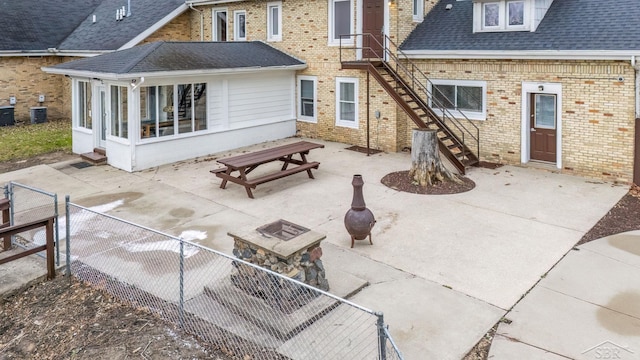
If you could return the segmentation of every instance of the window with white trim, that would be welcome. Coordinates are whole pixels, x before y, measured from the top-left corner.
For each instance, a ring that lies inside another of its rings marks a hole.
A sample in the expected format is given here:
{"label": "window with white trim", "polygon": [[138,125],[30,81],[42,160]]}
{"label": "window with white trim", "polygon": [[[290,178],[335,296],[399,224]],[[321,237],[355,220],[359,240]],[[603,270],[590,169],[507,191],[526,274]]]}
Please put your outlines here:
{"label": "window with white trim", "polygon": [[141,138],[148,138],[170,136],[198,131],[207,130],[206,83],[196,83],[194,84],[181,84],[154,86],[140,86],[140,116]]}
{"label": "window with white trim", "polygon": [[123,86],[114,86],[110,86],[111,122],[111,128],[110,135],[113,136],[123,138],[128,138],[128,104],[127,87]]}
{"label": "window with white trim", "polygon": [[246,30],[246,10],[239,10],[234,12],[234,41],[247,41]]}
{"label": "window with white trim", "polygon": [[298,76],[297,80],[298,80],[298,119],[304,121],[313,122],[317,122],[317,77],[313,76]]}
{"label": "window with white trim", "polygon": [[217,8],[219,9],[213,9],[212,18],[213,16],[213,22],[212,27],[213,33],[212,35],[213,41],[228,41],[228,35],[227,37],[228,32],[227,9]]}
{"label": "window with white trim", "polygon": [[336,77],[336,125],[339,126],[354,128],[358,128],[358,78]]}
{"label": "window with white trim", "polygon": [[85,81],[78,81],[77,104],[78,113],[77,124],[78,127],[82,127],[88,129],[92,129],[92,83]]}
{"label": "window with white trim", "polygon": [[268,2],[267,5],[267,41],[282,41],[282,2]]}
{"label": "window with white trim", "polygon": [[533,11],[532,7],[533,3],[529,0],[498,0],[496,1],[475,2],[474,7],[474,31],[478,32],[507,31],[529,31],[531,28],[531,16]]}
{"label": "window with white trim", "polygon": [[436,80],[432,79],[428,86],[430,94],[429,102],[433,110],[440,114],[444,112],[449,115],[458,118],[466,117],[470,119],[479,120],[486,120],[486,81],[457,80]]}
{"label": "window with white trim", "polygon": [[339,45],[341,42],[341,36],[342,34],[342,45],[354,43],[353,37],[343,36],[352,34],[354,31],[354,25],[353,21],[354,17],[353,10],[354,9],[353,0],[329,0],[329,45]]}
{"label": "window with white trim", "polygon": [[424,17],[424,0],[413,0],[413,21],[418,22],[422,22]]}

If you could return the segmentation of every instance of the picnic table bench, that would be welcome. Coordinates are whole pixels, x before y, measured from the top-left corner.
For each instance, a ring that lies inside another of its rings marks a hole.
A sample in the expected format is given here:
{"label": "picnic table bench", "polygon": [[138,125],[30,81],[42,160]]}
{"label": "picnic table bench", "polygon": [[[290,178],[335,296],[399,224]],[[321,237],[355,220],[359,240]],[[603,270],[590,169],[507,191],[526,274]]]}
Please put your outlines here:
{"label": "picnic table bench", "polygon": [[[255,189],[257,185],[285,177],[300,172],[306,171],[309,178],[314,179],[311,169],[318,169],[320,162],[308,162],[306,156],[310,150],[318,148],[324,148],[324,145],[305,141],[298,142],[284,145],[245,154],[219,159],[216,161],[225,166],[221,168],[212,170],[210,172],[223,179],[220,188],[224,189],[228,181],[236,183],[245,187],[247,194],[250,198],[254,198],[251,189]],[[271,173],[250,179],[246,176],[261,165],[275,161],[282,161],[283,163],[281,170]],[[297,153],[300,157],[300,159],[293,158]],[[290,164],[297,166],[289,168]]]}

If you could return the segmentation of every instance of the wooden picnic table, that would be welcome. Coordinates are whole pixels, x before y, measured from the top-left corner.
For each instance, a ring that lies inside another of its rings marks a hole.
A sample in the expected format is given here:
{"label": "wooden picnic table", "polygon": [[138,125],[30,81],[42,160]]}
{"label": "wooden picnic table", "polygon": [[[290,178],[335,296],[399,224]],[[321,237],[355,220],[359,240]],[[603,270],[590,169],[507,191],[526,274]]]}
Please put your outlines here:
{"label": "wooden picnic table", "polygon": [[[245,187],[247,194],[250,198],[254,198],[251,189],[255,189],[257,185],[288,176],[300,172],[306,171],[309,178],[314,179],[311,169],[317,169],[319,166],[319,162],[308,162],[306,156],[310,150],[318,148],[324,148],[324,145],[305,141],[298,142],[284,145],[245,154],[219,159],[218,158],[217,162],[226,166],[225,167],[209,171],[218,177],[223,179],[220,188],[224,189],[228,181],[236,183]],[[282,161],[283,164],[280,170],[272,173],[249,179],[247,175],[261,165],[275,161]],[[299,155],[300,159],[292,158],[296,155]],[[289,168],[290,163],[297,166]]]}

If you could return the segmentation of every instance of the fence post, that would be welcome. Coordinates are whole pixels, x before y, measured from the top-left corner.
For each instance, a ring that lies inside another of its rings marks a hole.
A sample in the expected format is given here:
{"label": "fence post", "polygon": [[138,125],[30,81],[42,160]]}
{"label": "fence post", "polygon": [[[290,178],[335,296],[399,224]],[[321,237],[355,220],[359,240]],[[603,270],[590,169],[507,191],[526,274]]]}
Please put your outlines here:
{"label": "fence post", "polygon": [[180,237],[180,247],[179,270],[179,325],[181,329],[184,329],[184,240]]}
{"label": "fence post", "polygon": [[54,194],[54,207],[55,225],[54,232],[55,239],[56,257],[56,267],[60,266],[60,260],[59,239],[59,222],[58,203],[58,199],[57,194]]}
{"label": "fence post", "polygon": [[[8,197],[10,201],[9,219],[10,225],[10,226],[14,226],[15,224],[14,216],[15,210],[15,201],[13,187],[13,182],[10,181],[7,189],[8,191]],[[14,243],[15,235],[11,235],[11,245]]]}
{"label": "fence post", "polygon": [[384,329],[384,321],[382,312],[376,312],[375,314],[377,318],[378,346],[379,350],[379,360],[386,360],[386,337]]}
{"label": "fence post", "polygon": [[71,267],[70,262],[71,264],[70,257],[71,259],[70,250],[70,211],[70,196],[66,194],[65,199],[65,213],[66,217],[65,226],[65,230],[66,260],[66,267],[67,275],[71,278]]}

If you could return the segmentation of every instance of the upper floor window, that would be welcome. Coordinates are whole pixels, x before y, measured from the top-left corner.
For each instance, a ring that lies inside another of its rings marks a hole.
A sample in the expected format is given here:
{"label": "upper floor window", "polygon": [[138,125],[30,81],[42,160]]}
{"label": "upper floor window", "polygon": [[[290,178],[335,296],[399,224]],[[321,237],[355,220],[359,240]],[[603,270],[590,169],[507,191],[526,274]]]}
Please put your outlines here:
{"label": "upper floor window", "polygon": [[529,0],[496,0],[490,1],[475,2],[474,6],[474,32],[507,31],[529,31],[531,28],[531,18],[533,2]]}
{"label": "upper floor window", "polygon": [[486,119],[486,82],[482,81],[452,80],[435,80],[433,78],[429,84],[430,98],[430,105],[437,113],[441,114],[444,112],[451,116],[459,118],[466,116],[469,119],[482,120]]}
{"label": "upper floor window", "polygon": [[424,0],[413,0],[413,20],[419,22],[423,21],[424,15]]}
{"label": "upper floor window", "polygon": [[282,2],[271,2],[267,4],[267,41],[282,41]]}
{"label": "upper floor window", "polygon": [[213,41],[228,41],[227,32],[227,26],[228,28],[227,19],[227,9],[213,9]]}
{"label": "upper floor window", "polygon": [[345,35],[349,35],[352,34],[354,26],[353,25],[353,0],[329,0],[329,45],[339,45],[342,41],[342,44],[353,44],[353,38]]}
{"label": "upper floor window", "polygon": [[247,41],[246,32],[246,11],[242,10],[234,11],[234,41]]}

